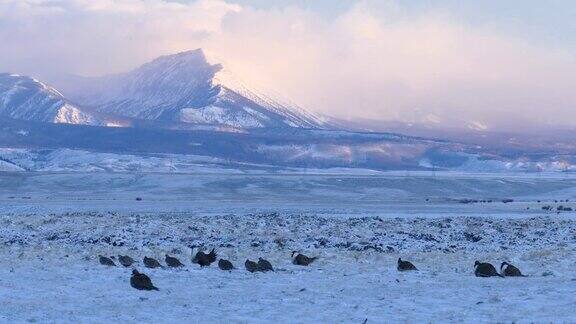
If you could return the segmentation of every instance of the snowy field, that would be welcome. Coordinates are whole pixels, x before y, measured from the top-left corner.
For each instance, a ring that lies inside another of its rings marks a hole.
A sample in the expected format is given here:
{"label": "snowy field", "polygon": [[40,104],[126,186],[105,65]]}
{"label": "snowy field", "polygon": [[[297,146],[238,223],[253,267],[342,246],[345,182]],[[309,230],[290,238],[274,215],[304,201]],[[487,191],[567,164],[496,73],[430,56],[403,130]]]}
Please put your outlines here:
{"label": "snowy field", "polygon": [[[27,173],[0,173],[0,322],[182,322],[249,323],[272,322],[309,323],[458,322],[576,322],[576,219],[571,211],[556,212],[557,206],[576,208],[576,177],[561,174],[537,175],[513,174],[503,175],[439,173],[315,174],[241,174]],[[130,269],[106,267],[99,265],[97,255],[129,254],[139,261],[137,268],[150,276],[160,292],[140,292],[129,286]],[[203,269],[190,263],[191,246],[213,247],[240,268],[231,272],[222,272],[215,266]],[[472,265],[476,259],[497,265],[506,260],[518,266],[528,278],[475,278]],[[186,264],[185,270],[145,269],[140,261],[145,255],[162,259],[166,252],[178,257]],[[242,268],[245,258],[256,259],[261,256],[270,260],[277,270],[273,273],[248,273]],[[306,269],[290,264],[290,254],[294,249],[320,259]],[[397,257],[413,261],[421,271],[399,274],[395,268]],[[548,205],[555,207],[553,211],[541,210]],[[468,203],[464,199],[485,201]]]}

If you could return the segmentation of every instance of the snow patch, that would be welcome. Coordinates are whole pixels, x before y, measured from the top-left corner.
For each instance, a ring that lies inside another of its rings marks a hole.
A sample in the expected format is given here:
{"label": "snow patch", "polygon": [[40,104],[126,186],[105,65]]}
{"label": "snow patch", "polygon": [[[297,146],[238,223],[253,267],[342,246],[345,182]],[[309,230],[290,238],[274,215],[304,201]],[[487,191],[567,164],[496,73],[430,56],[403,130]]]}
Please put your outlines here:
{"label": "snow patch", "polygon": [[92,116],[83,112],[77,108],[69,104],[65,104],[59,109],[58,109],[57,113],[53,121],[55,123],[79,124],[88,125],[93,125],[98,124]]}
{"label": "snow patch", "polygon": [[212,105],[210,106],[199,108],[188,108],[180,110],[180,120],[187,123],[214,124],[221,124],[235,127],[252,128],[262,127],[262,124],[250,114],[244,111],[232,111],[232,110]]}

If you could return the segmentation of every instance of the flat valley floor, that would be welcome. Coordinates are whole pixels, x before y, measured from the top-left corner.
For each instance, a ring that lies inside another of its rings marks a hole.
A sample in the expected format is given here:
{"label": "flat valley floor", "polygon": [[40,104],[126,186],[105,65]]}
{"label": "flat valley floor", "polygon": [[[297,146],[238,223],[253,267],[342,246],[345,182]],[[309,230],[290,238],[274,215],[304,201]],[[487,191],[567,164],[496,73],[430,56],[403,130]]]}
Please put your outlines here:
{"label": "flat valley floor", "polygon": [[[83,323],[114,321],[132,322],[285,323],[480,322],[576,322],[576,214],[570,209],[576,209],[576,176],[565,174],[366,173],[349,174],[267,174],[61,173],[0,173],[0,322]],[[139,261],[135,267],[150,276],[159,292],[139,292],[129,285],[131,268],[101,266],[98,262],[98,254],[113,256],[126,253]],[[499,265],[505,260],[519,267],[528,277],[516,278],[476,278],[472,272],[475,259]],[[230,272],[220,271],[215,264],[205,269],[191,263],[191,250],[195,246],[217,249],[219,256],[231,260],[237,268]],[[180,269],[145,269],[141,263],[144,255],[163,260],[166,253],[178,257],[186,266]],[[245,259],[268,258],[277,271],[267,273],[248,273],[243,266]],[[307,268],[291,264],[291,252],[295,250],[320,259]],[[400,273],[395,269],[398,257],[412,261],[420,271]]]}

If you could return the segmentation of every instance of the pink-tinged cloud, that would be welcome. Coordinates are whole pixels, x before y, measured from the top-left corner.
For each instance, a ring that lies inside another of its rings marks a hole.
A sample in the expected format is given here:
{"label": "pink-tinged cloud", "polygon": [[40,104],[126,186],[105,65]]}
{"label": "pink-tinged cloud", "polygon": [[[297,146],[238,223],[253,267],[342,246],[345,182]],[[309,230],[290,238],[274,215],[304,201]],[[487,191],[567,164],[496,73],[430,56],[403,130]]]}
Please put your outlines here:
{"label": "pink-tinged cloud", "polygon": [[466,27],[442,12],[407,16],[395,10],[392,1],[389,12],[375,12],[362,2],[336,19],[328,19],[298,8],[259,10],[222,1],[199,1],[188,4],[170,3],[158,0],[0,0],[0,43],[11,45],[0,53],[0,69],[23,73],[52,75],[63,72],[93,75],[127,70],[161,54],[202,47],[222,58],[245,79],[283,94],[311,110],[344,118],[365,118],[458,123],[463,121],[476,128],[487,126],[509,127],[527,123],[576,125],[576,95],[571,87],[576,83],[576,61],[573,53],[559,49],[543,48],[508,37],[489,27]]}

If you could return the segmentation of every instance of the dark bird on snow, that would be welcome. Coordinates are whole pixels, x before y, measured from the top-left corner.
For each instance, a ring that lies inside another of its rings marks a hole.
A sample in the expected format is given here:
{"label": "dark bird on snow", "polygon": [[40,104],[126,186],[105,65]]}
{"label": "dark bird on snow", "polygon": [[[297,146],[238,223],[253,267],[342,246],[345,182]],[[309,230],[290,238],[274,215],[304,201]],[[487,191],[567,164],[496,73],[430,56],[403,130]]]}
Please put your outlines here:
{"label": "dark bird on snow", "polygon": [[153,285],[151,279],[146,275],[142,273],[139,273],[135,268],[132,272],[132,275],[130,281],[131,286],[136,289],[141,290],[145,290],[149,291],[154,290],[159,290],[158,288]]}
{"label": "dark bird on snow", "polygon": [[260,271],[265,272],[270,271],[274,271],[274,270],[270,262],[262,258],[259,258],[258,263],[258,265],[260,269]]}
{"label": "dark bird on snow", "polygon": [[504,277],[500,274],[499,274],[493,265],[489,263],[482,263],[476,260],[474,265],[475,271],[475,276],[480,277],[495,277],[493,276]]}
{"label": "dark bird on snow", "polygon": [[193,256],[192,263],[198,264],[203,267],[205,266],[209,266],[211,263],[207,254],[202,251],[198,251],[194,257]]}
{"label": "dark bird on snow", "polygon": [[501,274],[505,276],[506,277],[525,277],[518,268],[513,265],[508,263],[509,262],[502,262],[501,267]]}
{"label": "dark bird on snow", "polygon": [[211,263],[208,257],[208,255],[201,251],[199,252],[198,252],[192,261],[194,263],[196,263],[200,265],[201,267],[210,266]]}
{"label": "dark bird on snow", "polygon": [[129,256],[127,256],[119,255],[118,258],[119,263],[125,267],[130,267],[135,261]]}
{"label": "dark bird on snow", "polygon": [[170,267],[180,267],[184,266],[184,264],[180,262],[180,260],[175,257],[172,257],[166,254],[165,256],[165,260],[166,264]]}
{"label": "dark bird on snow", "polygon": [[111,258],[105,257],[101,255],[99,255],[99,260],[100,264],[107,266],[116,266],[116,265]]}
{"label": "dark bird on snow", "polygon": [[229,270],[233,270],[234,268],[233,264],[228,260],[222,259],[220,259],[218,263],[218,267],[222,270],[228,271]]}
{"label": "dark bird on snow", "polygon": [[152,258],[149,258],[145,256],[143,260],[144,265],[148,268],[155,268],[162,267],[160,263],[156,260]]}
{"label": "dark bird on snow", "polygon": [[303,254],[298,253],[295,251],[293,251],[292,254],[292,259],[293,257],[292,263],[296,265],[305,266],[307,266],[314,262],[318,257],[309,257]]}
{"label": "dark bird on snow", "polygon": [[409,271],[418,270],[412,263],[408,261],[404,261],[400,258],[399,257],[397,264],[397,270],[400,271]]}
{"label": "dark bird on snow", "polygon": [[246,270],[252,273],[255,272],[260,271],[260,267],[259,267],[258,263],[255,262],[247,259],[245,262],[245,266]]}
{"label": "dark bird on snow", "polygon": [[216,255],[215,249],[212,249],[210,253],[206,254],[206,253],[202,251],[198,251],[192,260],[192,262],[198,264],[203,267],[208,266],[212,265],[210,264],[216,261],[217,253]]}

